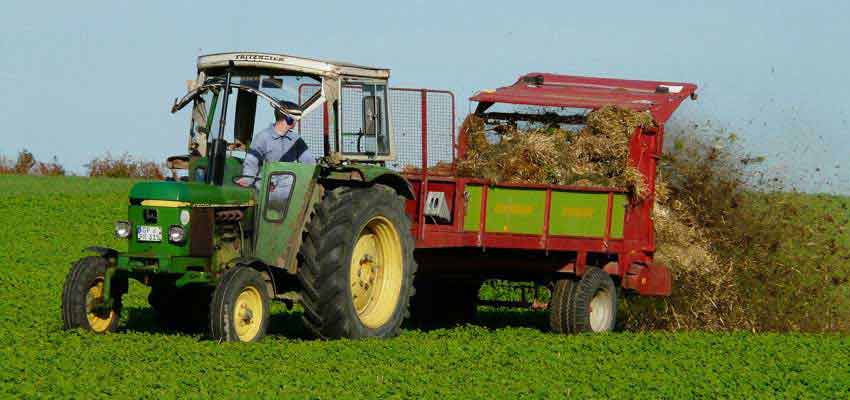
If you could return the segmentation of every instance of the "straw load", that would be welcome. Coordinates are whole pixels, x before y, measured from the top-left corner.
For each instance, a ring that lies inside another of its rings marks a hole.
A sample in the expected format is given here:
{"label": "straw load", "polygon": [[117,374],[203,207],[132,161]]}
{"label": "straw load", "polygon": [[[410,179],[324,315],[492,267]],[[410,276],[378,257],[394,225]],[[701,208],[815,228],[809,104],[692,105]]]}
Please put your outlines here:
{"label": "straw load", "polygon": [[642,175],[629,161],[629,143],[636,127],[641,126],[648,127],[654,123],[649,112],[637,112],[614,106],[607,106],[588,113],[584,128],[575,131],[561,128],[554,124],[548,126],[533,126],[526,129],[519,129],[513,125],[502,125],[495,128],[497,140],[488,140],[487,129],[483,120],[471,114],[463,123],[468,146],[465,156],[457,161],[457,172],[459,176],[485,178],[497,182],[536,183],[581,186],[595,186],[625,188],[640,198],[646,195],[647,188]]}

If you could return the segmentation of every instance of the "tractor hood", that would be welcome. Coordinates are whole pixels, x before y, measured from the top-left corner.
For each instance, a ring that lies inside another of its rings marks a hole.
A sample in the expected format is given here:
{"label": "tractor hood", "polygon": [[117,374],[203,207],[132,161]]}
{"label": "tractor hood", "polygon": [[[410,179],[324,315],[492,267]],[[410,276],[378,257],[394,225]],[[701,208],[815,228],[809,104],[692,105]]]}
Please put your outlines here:
{"label": "tractor hood", "polygon": [[236,205],[248,205],[253,204],[254,190],[235,186],[216,186],[203,183],[162,181],[137,182],[131,189],[129,196],[131,201],[139,201],[152,200],[185,202],[197,206]]}

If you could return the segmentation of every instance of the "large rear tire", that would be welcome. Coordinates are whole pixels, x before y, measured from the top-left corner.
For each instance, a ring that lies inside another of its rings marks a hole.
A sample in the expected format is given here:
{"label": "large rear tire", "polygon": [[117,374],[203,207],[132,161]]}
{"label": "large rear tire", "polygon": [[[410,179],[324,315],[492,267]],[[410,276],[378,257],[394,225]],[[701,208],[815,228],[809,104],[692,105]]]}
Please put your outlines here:
{"label": "large rear tire", "polygon": [[410,231],[410,219],[405,213],[404,198],[387,186],[377,185],[367,188],[340,187],[327,192],[308,225],[299,254],[300,264],[297,275],[302,287],[303,320],[310,331],[320,338],[361,338],[372,337],[385,338],[397,335],[402,322],[408,315],[408,307],[416,265],[413,256],[414,243]]}
{"label": "large rear tire", "polygon": [[241,342],[257,342],[265,336],[269,320],[269,297],[267,285],[261,274],[257,271],[249,267],[236,267],[224,272],[214,292],[210,306],[210,332],[213,339],[218,341]]}
{"label": "large rear tire", "polygon": [[64,329],[82,328],[97,333],[103,333],[114,332],[117,328],[122,307],[122,293],[116,285],[112,285],[111,296],[113,300],[111,309],[101,309],[105,279],[105,272],[109,262],[102,257],[90,256],[80,260],[73,265],[65,281],[62,294],[62,316]]}

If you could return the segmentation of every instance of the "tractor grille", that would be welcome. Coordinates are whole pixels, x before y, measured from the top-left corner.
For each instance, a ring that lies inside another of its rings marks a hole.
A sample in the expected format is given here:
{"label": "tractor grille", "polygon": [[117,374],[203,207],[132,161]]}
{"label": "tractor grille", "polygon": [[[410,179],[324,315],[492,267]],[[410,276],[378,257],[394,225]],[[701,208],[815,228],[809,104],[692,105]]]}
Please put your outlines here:
{"label": "tractor grille", "polygon": [[208,257],[213,255],[213,241],[214,213],[212,208],[192,208],[190,220],[191,221],[189,235],[190,255],[196,257]]}
{"label": "tractor grille", "polygon": [[143,210],[143,219],[146,224],[156,224],[158,220],[157,210],[152,208],[147,208]]}

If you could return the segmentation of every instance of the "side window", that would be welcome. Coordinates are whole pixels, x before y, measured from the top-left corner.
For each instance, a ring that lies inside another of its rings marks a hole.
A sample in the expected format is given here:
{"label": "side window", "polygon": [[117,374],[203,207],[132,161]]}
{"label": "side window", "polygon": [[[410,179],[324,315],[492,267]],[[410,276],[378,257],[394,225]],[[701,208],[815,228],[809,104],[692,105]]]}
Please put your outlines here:
{"label": "side window", "polygon": [[[307,100],[309,96],[302,98],[301,87],[306,86],[320,88],[320,82],[312,78],[306,77],[283,75],[276,76],[266,75],[262,75],[259,85],[259,90],[279,101],[285,101],[291,103],[296,106],[300,106],[303,100]],[[256,130],[264,129],[274,122],[274,110],[270,104],[262,99],[257,102],[254,125]],[[320,119],[322,113],[317,113]],[[312,91],[310,95],[315,94]]]}
{"label": "side window", "polygon": [[347,154],[380,155],[388,155],[390,151],[386,110],[386,86],[377,84],[348,82],[343,84],[341,91],[341,135],[342,153]]}
{"label": "side window", "polygon": [[269,177],[269,181],[266,187],[266,198],[264,216],[265,219],[271,222],[282,222],[286,214],[295,177],[292,173],[283,172],[281,173],[272,173]]}
{"label": "side window", "polygon": [[[292,89],[293,78],[282,76],[270,76],[264,75],[259,83],[259,90],[278,100],[292,101],[294,95],[290,92]],[[270,124],[274,123],[274,110],[267,101],[262,100],[258,102],[256,110],[254,127],[256,131],[267,128]]]}
{"label": "side window", "polygon": [[204,167],[197,167],[194,172],[192,180],[193,180],[197,182],[204,182],[206,178],[206,168]]}

